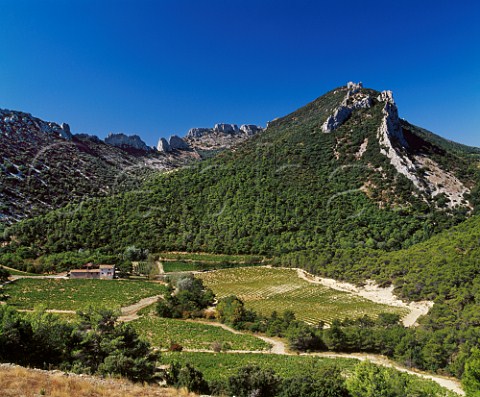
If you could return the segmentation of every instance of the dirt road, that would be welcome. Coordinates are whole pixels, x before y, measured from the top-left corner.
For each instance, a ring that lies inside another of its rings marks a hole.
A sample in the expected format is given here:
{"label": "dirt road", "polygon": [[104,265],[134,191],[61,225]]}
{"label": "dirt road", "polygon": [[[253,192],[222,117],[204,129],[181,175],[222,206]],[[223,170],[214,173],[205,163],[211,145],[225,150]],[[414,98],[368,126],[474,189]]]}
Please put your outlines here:
{"label": "dirt road", "polygon": [[131,305],[127,306],[121,308],[121,315],[118,319],[118,321],[125,322],[129,322],[135,320],[139,318],[138,313],[140,310],[153,304],[160,298],[164,295],[157,295],[149,297],[143,299],[138,302]]}

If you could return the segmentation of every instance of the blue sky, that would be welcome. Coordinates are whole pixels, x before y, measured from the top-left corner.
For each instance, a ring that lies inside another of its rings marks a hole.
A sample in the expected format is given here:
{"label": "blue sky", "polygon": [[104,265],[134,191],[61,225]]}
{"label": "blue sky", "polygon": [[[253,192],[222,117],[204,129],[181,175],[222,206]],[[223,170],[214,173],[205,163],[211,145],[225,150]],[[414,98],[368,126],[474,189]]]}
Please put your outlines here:
{"label": "blue sky", "polygon": [[213,126],[216,122],[264,124],[269,120],[289,113],[328,91],[349,81],[363,81],[366,87],[393,90],[401,117],[443,136],[467,144],[480,147],[480,2],[472,0],[457,2],[443,0],[389,1],[351,1],[189,0],[154,1],[130,0],[0,0],[0,107],[25,111],[49,121],[68,122],[75,133],[85,132],[104,137],[110,132],[138,133],[149,144],[154,145],[160,136],[184,135],[189,128]]}

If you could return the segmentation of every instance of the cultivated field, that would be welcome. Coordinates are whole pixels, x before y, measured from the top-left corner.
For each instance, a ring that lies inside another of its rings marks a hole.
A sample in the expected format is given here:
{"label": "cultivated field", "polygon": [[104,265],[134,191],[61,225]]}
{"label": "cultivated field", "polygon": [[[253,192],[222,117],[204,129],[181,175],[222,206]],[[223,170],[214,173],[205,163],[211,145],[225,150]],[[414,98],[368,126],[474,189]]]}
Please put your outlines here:
{"label": "cultivated field", "polygon": [[216,354],[212,353],[182,352],[180,353],[174,352],[169,353],[162,353],[162,361],[166,363],[170,363],[175,361],[185,363],[194,363],[194,366],[199,369],[207,380],[226,379],[236,373],[239,368],[249,365],[257,365],[265,369],[270,368],[283,377],[289,377],[305,375],[308,371],[325,366],[336,365],[347,371],[351,371],[358,361],[353,359],[341,359],[321,358],[309,356],[298,356],[252,353],[220,353]]}
{"label": "cultivated field", "polygon": [[202,349],[213,350],[213,346],[216,342],[225,350],[250,350],[254,351],[269,350],[270,345],[254,336],[235,334],[219,327],[180,320],[155,317],[147,316],[149,317],[143,317],[130,323],[139,333],[142,336],[151,342],[153,346],[161,348],[167,348],[173,343],[179,344],[186,349]]}
{"label": "cultivated field", "polygon": [[213,270],[233,268],[240,267],[251,266],[255,266],[256,264],[242,264],[230,262],[204,262],[182,261],[166,261],[162,262],[163,268],[165,273],[177,272],[194,271],[198,271]]}
{"label": "cultivated field", "polygon": [[164,285],[143,281],[103,280],[76,280],[54,279],[21,279],[4,286],[4,293],[10,296],[7,302],[18,309],[32,309],[38,305],[44,305],[47,309],[70,310],[84,310],[90,307],[96,308],[100,307],[114,309],[132,304],[146,297],[163,294],[167,291]]}
{"label": "cultivated field", "polygon": [[270,315],[272,311],[281,312],[285,310],[292,310],[296,315],[297,319],[313,324],[323,321],[329,325],[334,319],[355,318],[364,315],[375,316],[382,312],[391,312],[403,315],[407,311],[401,308],[378,304],[346,292],[338,291],[320,285],[316,285],[299,278],[296,270],[261,267],[252,267],[222,270],[200,274],[196,276],[203,279],[204,283],[214,291],[218,298],[235,295],[241,298],[245,302],[246,307],[264,315]]}

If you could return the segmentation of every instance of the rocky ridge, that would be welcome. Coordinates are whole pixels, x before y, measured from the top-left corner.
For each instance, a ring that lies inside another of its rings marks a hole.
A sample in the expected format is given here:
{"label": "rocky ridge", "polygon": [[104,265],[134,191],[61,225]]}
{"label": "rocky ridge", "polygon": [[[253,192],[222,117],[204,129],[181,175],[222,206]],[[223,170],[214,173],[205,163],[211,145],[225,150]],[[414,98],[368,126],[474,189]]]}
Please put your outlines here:
{"label": "rocky ridge", "polygon": [[233,124],[218,123],[212,128],[193,128],[189,130],[184,140],[188,143],[190,147],[206,150],[213,149],[224,149],[229,148],[254,136],[264,131],[262,127],[250,124],[245,124],[240,126]]}
{"label": "rocky ridge", "polygon": [[15,136],[19,139],[26,139],[26,137],[32,130],[40,132],[52,137],[57,137],[62,138],[68,141],[72,141],[72,136],[69,125],[65,123],[59,124],[52,122],[47,122],[35,117],[28,113],[4,109],[0,109],[0,122],[1,126],[0,133],[5,136]]}
{"label": "rocky ridge", "polygon": [[26,217],[36,215],[65,205],[70,202],[77,202],[90,197],[96,197],[130,189],[137,184],[151,172],[157,170],[169,170],[188,163],[195,158],[191,153],[185,152],[172,156],[159,153],[148,147],[138,136],[128,137],[123,134],[112,134],[107,140],[109,144],[92,135],[82,134],[72,134],[68,125],[45,121],[35,117],[28,113],[8,110],[0,110],[0,230],[2,224],[10,224]]}
{"label": "rocky ridge", "polygon": [[[445,196],[446,204],[449,208],[468,205],[465,198],[470,192],[469,188],[462,183],[453,173],[444,169],[427,154],[417,150],[409,144],[408,139],[405,135],[402,121],[399,117],[397,105],[394,100],[392,91],[388,90],[382,91],[375,97],[363,89],[363,84],[350,82],[342,89],[347,92],[342,101],[327,118],[321,127],[322,132],[331,134],[347,122],[352,116],[355,111],[362,109],[369,109],[377,103],[382,104],[382,119],[377,131],[377,138],[380,145],[380,153],[388,158],[390,163],[397,171],[411,181],[418,191],[432,199],[440,195]],[[356,155],[357,160],[361,158],[368,145],[368,139],[363,142]],[[338,159],[339,155],[336,151],[334,156]]]}
{"label": "rocky ridge", "polygon": [[347,93],[341,104],[337,107],[332,115],[330,115],[322,126],[322,132],[327,133],[332,132],[342,125],[351,115],[354,110],[364,108],[370,108],[372,104],[372,100],[370,96],[361,92],[363,85],[361,82],[357,83],[349,82],[347,85]]}

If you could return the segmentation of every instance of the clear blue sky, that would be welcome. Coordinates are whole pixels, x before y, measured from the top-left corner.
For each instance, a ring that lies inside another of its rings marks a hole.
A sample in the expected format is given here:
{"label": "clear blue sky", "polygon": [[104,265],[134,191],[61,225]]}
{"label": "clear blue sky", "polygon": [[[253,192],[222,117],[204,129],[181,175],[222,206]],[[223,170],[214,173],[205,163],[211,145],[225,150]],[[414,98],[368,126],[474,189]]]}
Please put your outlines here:
{"label": "clear blue sky", "polygon": [[137,133],[151,146],[162,136],[174,134],[184,135],[189,128],[213,126],[216,122],[265,124],[268,120],[287,114],[333,88],[349,81],[363,81],[366,87],[393,90],[402,117],[443,136],[467,144],[480,146],[480,2],[476,0],[357,1],[205,0],[111,0],[0,0],[0,107],[25,111],[47,120],[70,123],[73,132],[87,132],[103,137],[110,132]]}

